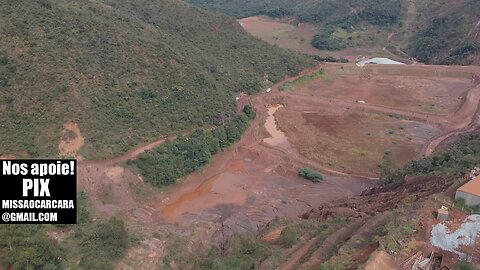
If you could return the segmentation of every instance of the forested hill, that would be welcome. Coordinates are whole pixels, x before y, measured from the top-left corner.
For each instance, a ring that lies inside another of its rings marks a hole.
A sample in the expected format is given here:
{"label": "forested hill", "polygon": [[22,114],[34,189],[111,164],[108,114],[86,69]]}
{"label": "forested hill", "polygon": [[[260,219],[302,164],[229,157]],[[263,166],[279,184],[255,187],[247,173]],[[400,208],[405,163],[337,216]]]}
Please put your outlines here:
{"label": "forested hill", "polygon": [[298,17],[300,21],[315,23],[327,22],[348,23],[356,23],[362,20],[366,20],[378,24],[384,24],[393,23],[397,21],[401,14],[402,0],[299,0],[295,1],[287,0],[187,0],[188,2],[204,8],[216,10],[238,18],[242,18],[257,15],[268,15],[273,17],[290,16]]}
{"label": "forested hill", "polygon": [[268,81],[276,82],[286,74],[294,74],[306,67],[314,64],[310,59],[269,45],[247,34],[233,18],[203,10],[177,0],[1,0],[0,5],[0,127],[0,154],[35,156],[57,156],[63,123],[75,120],[85,138],[85,145],[80,153],[88,158],[101,158],[124,152],[139,144],[167,134],[211,124],[221,115],[229,116],[235,112],[234,93],[238,91],[256,92]]}
{"label": "forested hill", "polygon": [[[273,17],[287,17],[290,21],[294,18],[301,22],[309,22],[319,26],[319,33],[313,45],[322,49],[338,50],[353,45],[368,47],[372,45],[372,41],[378,38],[385,44],[375,44],[392,48],[396,47],[399,51],[418,58],[420,61],[433,64],[480,64],[480,1],[474,0],[324,0],[185,0],[191,3],[204,8],[219,11],[238,18],[260,15],[267,15]],[[357,43],[351,41],[352,36],[360,36]]]}

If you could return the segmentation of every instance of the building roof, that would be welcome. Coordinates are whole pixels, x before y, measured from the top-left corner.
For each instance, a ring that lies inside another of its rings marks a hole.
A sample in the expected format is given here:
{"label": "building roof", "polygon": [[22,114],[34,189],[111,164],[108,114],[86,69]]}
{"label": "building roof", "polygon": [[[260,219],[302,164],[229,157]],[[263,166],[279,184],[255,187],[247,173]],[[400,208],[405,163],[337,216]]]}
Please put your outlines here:
{"label": "building roof", "polygon": [[389,64],[404,65],[406,64],[396,61],[386,58],[372,58],[370,59],[361,61],[356,64],[359,66],[363,66],[366,64]]}
{"label": "building roof", "polygon": [[480,197],[480,176],[478,176],[471,180],[459,188],[458,191],[471,194]]}

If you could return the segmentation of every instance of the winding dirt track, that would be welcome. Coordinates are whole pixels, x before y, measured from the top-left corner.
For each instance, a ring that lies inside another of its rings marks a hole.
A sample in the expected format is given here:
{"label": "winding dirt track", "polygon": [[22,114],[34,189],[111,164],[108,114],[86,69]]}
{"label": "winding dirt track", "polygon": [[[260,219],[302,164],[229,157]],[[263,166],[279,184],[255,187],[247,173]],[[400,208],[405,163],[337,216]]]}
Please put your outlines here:
{"label": "winding dirt track", "polygon": [[[461,72],[471,73],[474,81],[477,85],[468,91],[463,100],[459,108],[454,114],[447,116],[443,116],[431,114],[391,108],[379,105],[365,104],[337,99],[320,97],[310,98],[306,96],[295,95],[295,98],[302,100],[305,104],[309,104],[317,106],[332,106],[347,107],[354,110],[378,112],[389,114],[395,114],[419,121],[423,122],[436,124],[442,126],[447,130],[442,134],[431,139],[424,147],[422,151],[424,155],[431,155],[443,141],[453,136],[472,131],[476,129],[480,126],[478,114],[480,110],[480,70],[476,67],[426,66],[416,66],[411,68],[426,69],[433,69],[435,73],[439,71],[450,70],[457,70]],[[299,76],[290,77],[274,85],[271,89],[279,95],[284,96],[290,95],[280,91],[279,88],[284,83],[293,81],[301,77],[317,71],[326,66],[320,66],[303,72]],[[334,66],[339,64],[328,64],[327,66]]]}
{"label": "winding dirt track", "polygon": [[453,123],[455,123],[452,130],[433,139],[429,142],[424,151],[425,155],[431,155],[437,148],[441,143],[452,136],[458,135],[465,132],[470,132],[478,128],[479,124],[478,112],[480,111],[480,84],[479,84],[468,92],[466,96],[465,100],[461,107],[453,116],[450,120]]}
{"label": "winding dirt track", "polygon": [[110,165],[114,165],[131,159],[135,159],[137,157],[142,153],[148,150],[150,150],[162,144],[167,140],[166,138],[162,138],[150,143],[140,146],[125,154],[111,159],[101,160],[81,160],[80,159],[79,164],[85,164]]}

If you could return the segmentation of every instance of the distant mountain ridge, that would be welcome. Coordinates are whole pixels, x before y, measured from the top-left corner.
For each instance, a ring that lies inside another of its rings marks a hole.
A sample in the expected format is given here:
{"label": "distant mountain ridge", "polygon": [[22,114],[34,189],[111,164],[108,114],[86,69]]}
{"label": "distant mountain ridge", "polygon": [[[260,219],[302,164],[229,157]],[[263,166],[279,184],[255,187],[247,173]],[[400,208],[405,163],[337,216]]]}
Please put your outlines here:
{"label": "distant mountain ridge", "polygon": [[[302,22],[309,22],[319,26],[319,33],[312,43],[316,48],[335,50],[357,45],[369,47],[376,38],[377,32],[388,39],[382,37],[380,45],[385,46],[397,53],[417,57],[420,61],[432,64],[480,64],[480,1],[476,0],[360,0],[300,0],[296,1],[284,0],[186,0],[203,8],[219,11],[238,18],[260,15],[267,15],[273,17],[293,17]],[[352,33],[360,33],[360,42],[352,42]]]}

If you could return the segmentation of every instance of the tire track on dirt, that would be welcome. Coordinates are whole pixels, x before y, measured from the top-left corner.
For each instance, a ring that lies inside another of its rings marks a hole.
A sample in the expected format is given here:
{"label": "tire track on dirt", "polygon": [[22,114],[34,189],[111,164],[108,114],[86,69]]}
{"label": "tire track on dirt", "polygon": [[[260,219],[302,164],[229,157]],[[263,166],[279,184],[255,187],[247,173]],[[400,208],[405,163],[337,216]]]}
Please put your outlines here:
{"label": "tire track on dirt", "polygon": [[453,129],[437,137],[432,139],[427,145],[424,150],[424,154],[428,156],[434,153],[440,144],[444,141],[453,136],[468,132],[471,132],[475,130],[479,127],[479,120],[478,115],[480,112],[480,84],[479,84],[468,92],[464,102],[458,111],[454,115],[451,120],[453,122],[459,120],[457,124],[455,124]]}
{"label": "tire track on dirt", "polygon": [[155,141],[138,147],[123,155],[109,159],[101,160],[79,160],[78,164],[83,165],[115,165],[119,163],[124,162],[131,159],[134,159],[144,152],[152,149],[158,146],[159,146],[169,139],[173,139],[176,137],[171,137],[169,138],[165,138],[159,139]]}
{"label": "tire track on dirt", "polygon": [[[260,93],[253,96],[246,96],[247,102],[240,100],[238,104],[251,104],[252,99],[260,100],[263,96],[268,98],[259,103],[262,105],[276,97],[290,97],[301,100],[313,106],[323,105],[330,106],[342,106],[349,109],[358,110],[373,111],[388,114],[396,114],[407,118],[440,125],[447,125],[451,123],[454,125],[447,132],[430,140],[424,148],[424,155],[431,155],[441,143],[452,136],[471,131],[477,128],[476,124],[477,120],[476,115],[480,109],[480,84],[468,91],[464,100],[457,111],[453,115],[445,117],[426,113],[415,112],[392,108],[379,105],[355,103],[355,102],[329,98],[318,97],[314,100],[302,95],[280,92],[279,87],[285,83],[293,81],[307,75],[318,71],[327,65],[319,65],[319,66],[302,71],[298,76],[288,77],[272,86],[273,93]],[[109,159],[101,160],[80,160],[78,165],[114,165],[128,160],[137,158],[140,154],[159,146],[169,139],[173,139],[177,136],[171,136],[173,137],[161,138],[155,141],[138,147],[123,155]],[[296,160],[304,163],[306,162],[324,172],[345,176],[359,177],[374,180],[378,178],[345,173],[322,167],[296,155]],[[414,68],[448,69],[452,67],[438,66],[415,66]],[[463,68],[465,72],[470,72],[479,76],[480,72]],[[267,146],[262,143],[263,147],[279,150],[278,148]],[[328,66],[335,66],[335,64],[328,64]],[[254,108],[258,110],[262,108]]]}
{"label": "tire track on dirt", "polygon": [[[279,87],[285,83],[294,81],[309,74],[316,72],[325,67],[325,65],[321,65],[314,68],[310,69],[303,72],[297,76],[287,78],[271,87],[277,96],[289,97],[302,100],[312,106],[324,105],[329,106],[341,106],[350,109],[372,111],[389,114],[395,114],[416,120],[420,120],[424,122],[437,124],[447,130],[446,132],[429,140],[423,148],[423,154],[428,156],[432,154],[442,142],[453,136],[472,131],[478,128],[480,125],[476,116],[480,113],[480,83],[478,80],[480,72],[477,68],[467,67],[435,66],[429,65],[410,67],[413,69],[433,69],[434,72],[446,70],[456,70],[471,74],[476,85],[467,92],[459,108],[454,114],[447,116],[442,116],[425,113],[415,112],[392,108],[380,105],[364,104],[348,101],[336,99],[320,97],[315,97],[315,100],[303,95],[281,92]],[[339,64],[328,64],[328,66],[334,66]]]}

